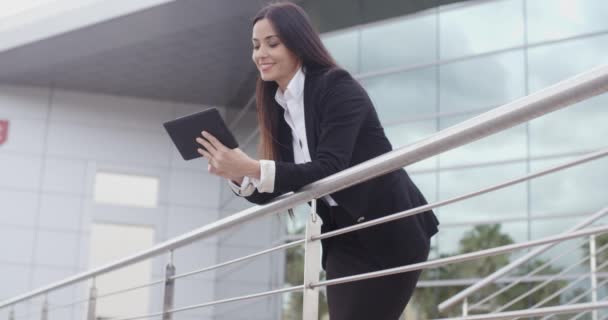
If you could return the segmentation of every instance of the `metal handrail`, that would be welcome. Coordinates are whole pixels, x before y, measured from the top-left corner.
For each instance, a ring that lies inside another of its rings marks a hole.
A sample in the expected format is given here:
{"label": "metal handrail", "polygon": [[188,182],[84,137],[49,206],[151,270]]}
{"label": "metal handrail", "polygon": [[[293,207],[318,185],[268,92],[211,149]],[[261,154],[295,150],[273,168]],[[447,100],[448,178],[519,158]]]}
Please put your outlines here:
{"label": "metal handrail", "polygon": [[252,207],[159,244],[141,252],[54,283],[0,303],[0,308],[88,279],[116,270],[189,244],[200,239],[213,235],[223,230],[269,214],[284,211],[297,205],[335,192],[399,169],[403,167],[477,140],[570,105],[608,91],[608,66],[601,66],[514,101],[454,126],[441,131],[423,140],[408,146],[400,148],[305,186],[296,193],[289,193],[266,205]]}

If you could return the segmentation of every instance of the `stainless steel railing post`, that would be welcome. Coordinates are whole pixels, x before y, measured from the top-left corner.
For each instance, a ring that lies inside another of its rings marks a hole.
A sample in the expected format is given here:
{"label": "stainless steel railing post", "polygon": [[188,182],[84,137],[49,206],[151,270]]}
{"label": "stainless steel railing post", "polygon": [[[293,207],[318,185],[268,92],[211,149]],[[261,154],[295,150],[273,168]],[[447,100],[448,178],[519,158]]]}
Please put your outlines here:
{"label": "stainless steel railing post", "polygon": [[88,305],[87,316],[87,320],[96,320],[96,308],[97,294],[97,290],[95,282],[95,278],[92,279],[92,284],[90,289]]}
{"label": "stainless steel railing post", "polygon": [[42,306],[41,319],[42,320],[48,320],[48,298],[49,297],[45,296],[44,301]]}
{"label": "stainless steel railing post", "polygon": [[462,316],[464,317],[468,316],[468,297],[464,299],[462,305]]}
{"label": "stainless steel railing post", "polygon": [[[597,267],[596,236],[591,234],[589,243],[590,255],[590,269],[591,291],[591,302],[596,304],[597,300]],[[598,320],[598,314],[597,310],[592,310],[592,320]]]}
{"label": "stainless steel railing post", "polygon": [[176,273],[176,269],[173,263],[173,249],[170,252],[170,260],[166,267],[165,274],[164,296],[163,301],[163,315],[162,320],[172,320],[172,313],[169,312],[169,310],[173,309],[174,303],[175,279],[173,279]]}
{"label": "stainless steel railing post", "polygon": [[11,311],[10,309],[8,319],[11,320],[15,320],[14,309],[15,308],[11,308]]}
{"label": "stainless steel railing post", "polygon": [[313,241],[312,237],[320,235],[321,231],[321,222],[317,214],[316,205],[317,204],[316,199],[312,199],[311,204],[311,210],[309,218],[307,219],[305,243],[304,248],[304,280],[303,303],[303,320],[318,320],[319,294],[319,289],[311,287],[310,285],[319,281],[319,276],[321,264],[321,245],[319,240]]}

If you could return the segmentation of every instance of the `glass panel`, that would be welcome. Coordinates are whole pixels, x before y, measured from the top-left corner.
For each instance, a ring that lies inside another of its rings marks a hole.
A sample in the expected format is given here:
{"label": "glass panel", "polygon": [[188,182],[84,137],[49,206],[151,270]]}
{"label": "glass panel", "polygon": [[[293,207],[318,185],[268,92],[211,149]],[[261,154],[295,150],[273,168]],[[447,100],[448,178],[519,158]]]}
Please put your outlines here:
{"label": "glass panel", "polygon": [[528,21],[528,39],[530,43],[564,38],[597,31],[608,30],[608,2],[603,0],[529,0],[526,3]]}
{"label": "glass panel", "polygon": [[603,65],[608,63],[608,55],[604,54],[608,51],[608,35],[604,35],[588,38],[568,41],[556,44],[541,46],[529,49],[528,55],[529,71],[529,80],[531,93],[536,91],[598,66]]}
{"label": "glass panel", "polygon": [[[438,243],[440,254],[449,256],[464,253],[495,247],[512,243],[523,242],[527,240],[527,223],[523,222],[517,222],[513,223],[505,223],[493,225],[489,225],[458,227],[443,227],[438,237]],[[475,261],[453,264],[449,270],[442,275],[442,279],[481,277],[486,275],[497,269],[494,265],[484,267],[483,260],[475,260]],[[500,256],[490,257],[488,261],[494,262],[493,264],[500,266],[505,265],[509,262],[509,255],[498,255]],[[514,252],[512,256],[517,256],[519,252]]]}
{"label": "glass panel", "polygon": [[440,67],[440,106],[441,112],[452,112],[497,106],[511,101],[525,95],[524,66],[524,56],[523,51],[519,50],[444,65]]}
{"label": "glass panel", "polygon": [[[527,155],[526,140],[527,133],[526,124],[522,124],[500,132],[485,138],[451,150],[440,155],[440,167],[446,167],[476,163],[494,162],[498,161],[518,159],[524,159]],[[455,117],[448,117],[440,119],[441,130],[458,124],[474,116],[457,116]]]}
{"label": "glass panel", "polygon": [[437,172],[427,173],[416,173],[412,171],[408,171],[409,176],[424,196],[428,203],[432,203],[437,201]]}
{"label": "glass panel", "polygon": [[352,73],[355,74],[359,72],[359,30],[348,30],[322,35],[322,41],[336,61],[340,66]]}
{"label": "glass panel", "polygon": [[409,17],[372,26],[366,27],[361,31],[361,38],[362,72],[376,71],[380,69],[402,66],[433,62],[436,58],[436,17],[433,13],[424,15]]}
{"label": "glass panel", "polygon": [[[566,249],[569,253],[564,257],[559,259],[552,265],[553,267],[566,268],[579,261],[586,255],[585,250],[588,245],[589,237],[581,237],[560,243],[555,248],[551,249],[541,255],[544,260],[548,260],[556,257]],[[554,218],[547,220],[541,219],[531,221],[531,235],[532,239],[538,239],[557,235],[569,229],[587,217],[583,215],[577,218]],[[583,268],[589,264],[582,264]]]}
{"label": "glass panel", "polygon": [[[419,141],[435,133],[437,125],[436,120],[430,120],[432,121],[415,122],[411,122],[398,125],[390,126],[385,127],[385,132],[391,143],[394,149],[397,149]],[[407,167],[409,170],[432,169],[436,169],[437,165],[436,156],[411,165]]]}
{"label": "glass panel", "polygon": [[[536,156],[592,149],[605,146],[604,137],[608,136],[608,126],[605,125],[607,117],[608,95],[604,94],[544,116],[530,122],[530,141],[531,155]],[[608,57],[605,53],[608,49],[608,36],[589,38],[560,44],[529,49],[530,81],[531,91],[536,91],[599,65],[608,64]],[[572,60],[572,52],[576,52],[577,58]]]}
{"label": "glass panel", "polygon": [[395,123],[406,119],[410,119],[417,116],[432,114],[436,113],[436,100],[437,82],[435,67],[408,72],[388,75],[370,78],[362,80],[362,84],[366,89],[374,104],[382,123]]}
{"label": "glass panel", "polygon": [[440,56],[442,60],[468,55],[472,55],[517,46],[523,45],[524,26],[522,4],[521,0],[511,0],[507,1],[490,1],[485,3],[465,6],[440,12]]}
{"label": "glass panel", "polygon": [[[606,189],[608,191],[608,158],[602,158],[532,180],[530,184],[531,196],[531,214],[581,213],[587,216],[607,205]],[[570,161],[575,158],[569,157],[549,160],[539,160],[531,162],[531,167],[533,172]]]}
{"label": "glass panel", "polygon": [[[521,183],[515,185],[451,204],[441,208],[441,222],[456,222],[490,220],[527,216],[527,193],[525,184]],[[439,192],[440,200],[444,200],[482,189],[498,183],[522,176],[526,173],[526,161],[513,164],[465,169],[440,171],[440,177]]]}

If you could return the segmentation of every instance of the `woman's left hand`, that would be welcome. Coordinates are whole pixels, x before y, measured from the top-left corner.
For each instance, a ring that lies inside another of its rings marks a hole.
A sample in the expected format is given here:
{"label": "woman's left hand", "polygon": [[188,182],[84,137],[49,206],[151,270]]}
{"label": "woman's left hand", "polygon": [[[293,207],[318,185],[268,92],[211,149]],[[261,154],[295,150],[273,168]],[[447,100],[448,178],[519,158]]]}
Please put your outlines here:
{"label": "woman's left hand", "polygon": [[201,137],[197,137],[196,141],[206,149],[198,148],[198,152],[208,160],[209,164],[209,172],[232,180],[238,180],[244,176],[248,176],[260,179],[260,166],[258,161],[251,158],[241,150],[239,148],[231,149],[224,145],[210,133],[203,131]]}

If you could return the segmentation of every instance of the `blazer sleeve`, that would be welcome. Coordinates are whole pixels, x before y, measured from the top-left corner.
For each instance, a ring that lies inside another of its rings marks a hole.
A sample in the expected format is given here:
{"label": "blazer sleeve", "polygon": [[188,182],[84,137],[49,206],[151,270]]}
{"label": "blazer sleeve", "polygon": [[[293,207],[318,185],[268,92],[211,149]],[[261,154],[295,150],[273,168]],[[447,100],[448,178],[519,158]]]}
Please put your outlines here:
{"label": "blazer sleeve", "polygon": [[283,193],[294,191],[308,184],[336,173],[349,167],[357,138],[367,116],[373,106],[367,94],[357,81],[350,76],[346,71],[338,69],[327,76],[325,94],[322,93],[318,107],[319,119],[319,134],[316,149],[316,159],[310,162],[299,164],[276,161],[274,192]]}

